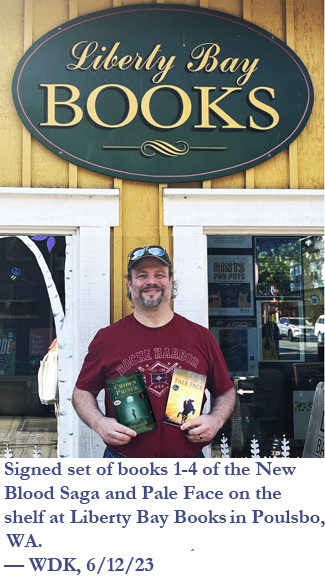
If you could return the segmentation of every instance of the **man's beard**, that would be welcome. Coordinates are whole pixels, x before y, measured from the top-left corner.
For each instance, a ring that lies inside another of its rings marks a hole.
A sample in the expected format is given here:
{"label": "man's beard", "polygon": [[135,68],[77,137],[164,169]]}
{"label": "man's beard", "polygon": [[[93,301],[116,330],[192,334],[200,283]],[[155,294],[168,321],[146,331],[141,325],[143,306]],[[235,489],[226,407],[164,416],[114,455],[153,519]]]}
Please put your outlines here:
{"label": "man's beard", "polygon": [[159,287],[154,285],[150,288],[157,288],[161,290],[160,296],[156,299],[146,299],[145,296],[145,290],[141,290],[140,293],[140,299],[143,305],[147,307],[155,307],[159,306],[163,299],[164,293],[164,289],[159,288]]}

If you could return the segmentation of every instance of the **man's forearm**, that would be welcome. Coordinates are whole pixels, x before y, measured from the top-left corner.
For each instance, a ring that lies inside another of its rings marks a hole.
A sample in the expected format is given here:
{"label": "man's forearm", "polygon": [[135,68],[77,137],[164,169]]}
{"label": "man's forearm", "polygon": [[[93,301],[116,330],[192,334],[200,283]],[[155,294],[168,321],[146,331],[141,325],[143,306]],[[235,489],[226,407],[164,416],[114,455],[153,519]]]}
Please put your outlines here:
{"label": "man's forearm", "polygon": [[81,420],[91,428],[96,431],[99,421],[105,417],[99,408],[96,397],[91,392],[75,388],[73,394],[72,399],[72,403]]}
{"label": "man's forearm", "polygon": [[236,396],[234,388],[227,391],[216,397],[212,397],[211,409],[209,414],[215,416],[218,421],[218,429],[220,429],[232,414],[234,409],[236,400]]}

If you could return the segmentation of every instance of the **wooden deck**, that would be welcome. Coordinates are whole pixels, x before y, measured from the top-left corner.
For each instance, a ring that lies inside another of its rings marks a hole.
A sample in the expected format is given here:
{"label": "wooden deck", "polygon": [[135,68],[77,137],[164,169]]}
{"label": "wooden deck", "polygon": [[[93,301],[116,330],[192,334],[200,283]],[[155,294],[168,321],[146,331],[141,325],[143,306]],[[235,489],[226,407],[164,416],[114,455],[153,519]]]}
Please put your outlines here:
{"label": "wooden deck", "polygon": [[57,421],[55,417],[38,418],[34,417],[20,417],[0,416],[0,457],[5,457],[5,449],[8,447],[12,452],[12,458],[32,458],[34,447],[37,446],[40,451],[41,458],[57,458]]}

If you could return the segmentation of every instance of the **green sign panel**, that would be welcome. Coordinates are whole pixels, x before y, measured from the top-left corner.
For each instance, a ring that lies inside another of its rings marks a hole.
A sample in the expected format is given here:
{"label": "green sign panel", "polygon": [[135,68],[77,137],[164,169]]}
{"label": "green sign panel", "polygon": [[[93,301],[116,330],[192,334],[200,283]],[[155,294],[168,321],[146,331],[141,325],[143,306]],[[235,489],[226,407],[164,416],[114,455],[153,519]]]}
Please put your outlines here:
{"label": "green sign panel", "polygon": [[257,165],[276,155],[297,137],[307,123],[313,104],[313,90],[309,74],[298,56],[285,44],[264,30],[250,23],[227,14],[183,5],[137,5],[97,12],[65,23],[45,35],[28,50],[18,65],[13,82],[13,98],[21,119],[30,132],[45,146],[60,157],[90,170],[125,179],[158,182],[183,182],[209,179],[234,173]]}

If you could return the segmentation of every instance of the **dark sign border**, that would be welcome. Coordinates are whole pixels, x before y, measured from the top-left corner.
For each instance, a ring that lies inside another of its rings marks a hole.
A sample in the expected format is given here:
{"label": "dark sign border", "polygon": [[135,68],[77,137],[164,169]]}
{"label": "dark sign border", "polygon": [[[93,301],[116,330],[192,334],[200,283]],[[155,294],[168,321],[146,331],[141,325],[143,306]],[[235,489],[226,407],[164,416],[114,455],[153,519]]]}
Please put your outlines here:
{"label": "dark sign border", "polygon": [[[314,97],[312,84],[308,72],[299,58],[286,44],[263,29],[239,18],[220,12],[183,5],[144,5],[135,6],[126,6],[122,8],[116,8],[90,14],[65,23],[45,35],[31,46],[19,63],[13,79],[13,97],[16,107],[21,119],[29,131],[45,146],[60,157],[78,165],[96,172],[112,176],[141,181],[162,182],[181,182],[210,179],[232,174],[258,165],[273,157],[286,148],[294,141],[304,128],[309,118],[312,109]],[[144,173],[130,172],[100,165],[78,157],[57,145],[42,134],[32,122],[22,104],[20,92],[20,81],[26,65],[36,52],[44,46],[48,41],[74,27],[87,22],[120,14],[149,11],[163,11],[185,12],[189,13],[209,15],[210,17],[228,21],[246,28],[262,36],[286,52],[298,68],[305,81],[308,96],[304,110],[295,129],[278,144],[257,157],[246,162],[220,169],[179,175],[175,174],[157,174],[153,175]]]}

